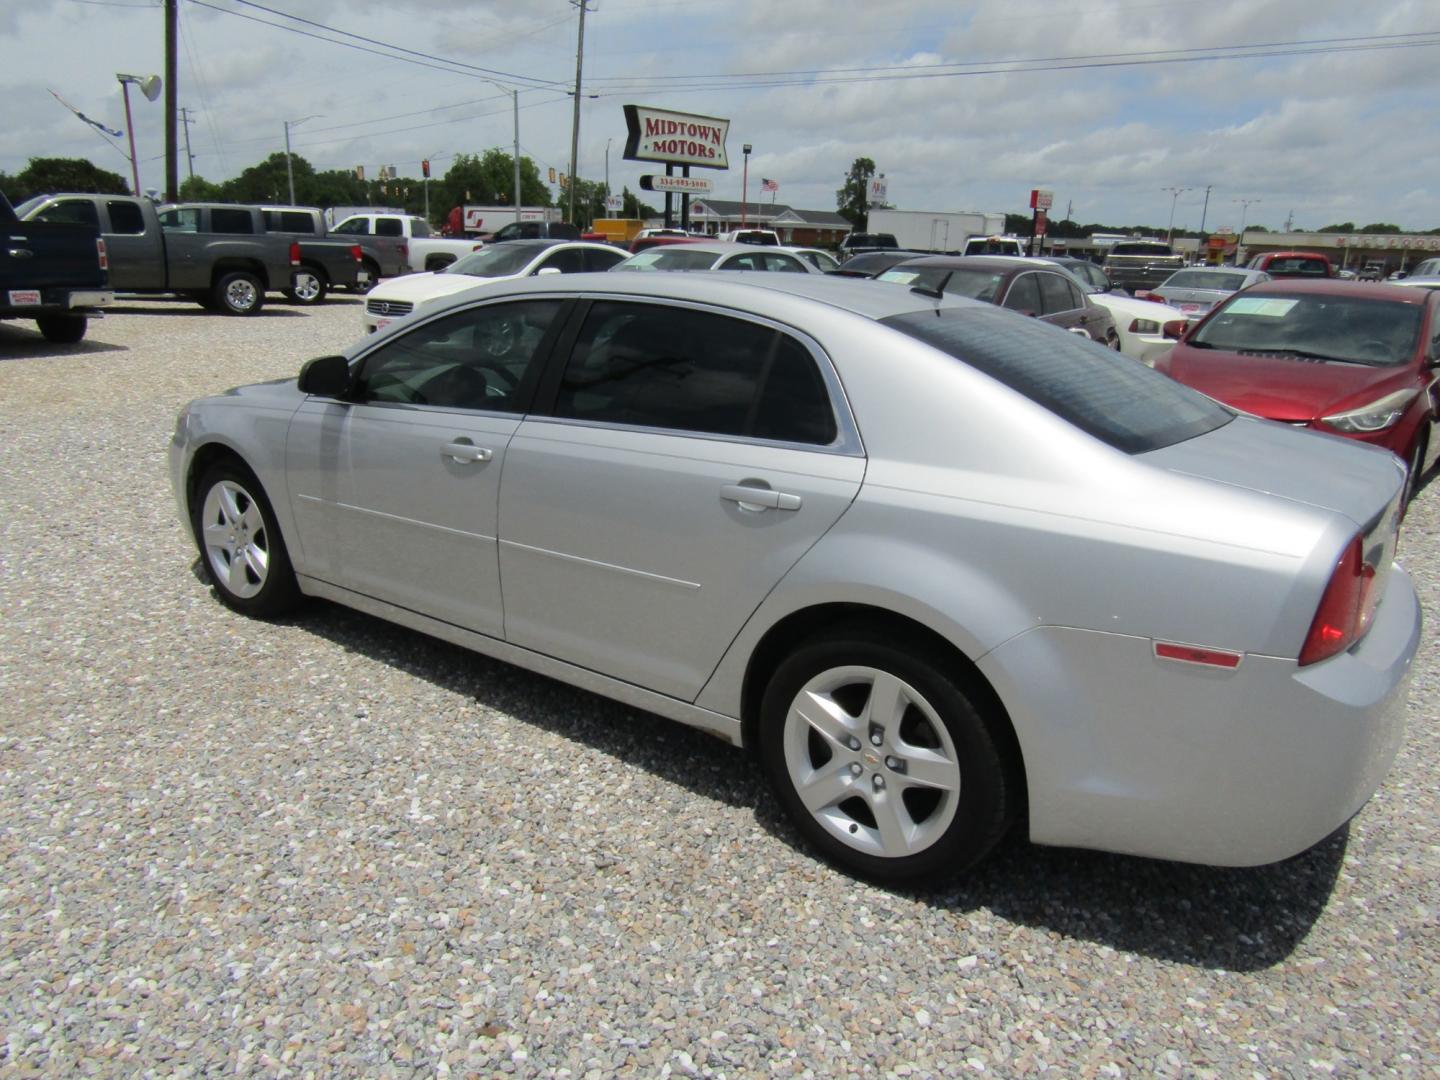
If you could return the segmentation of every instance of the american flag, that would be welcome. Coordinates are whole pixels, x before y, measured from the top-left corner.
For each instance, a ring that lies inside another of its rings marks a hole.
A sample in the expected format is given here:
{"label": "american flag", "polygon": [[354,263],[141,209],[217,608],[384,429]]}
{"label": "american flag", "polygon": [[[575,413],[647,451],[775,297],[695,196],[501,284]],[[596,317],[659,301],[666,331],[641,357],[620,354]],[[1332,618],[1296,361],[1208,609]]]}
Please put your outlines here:
{"label": "american flag", "polygon": [[761,185],[762,192],[778,192],[779,185],[777,181],[765,178],[762,178]]}

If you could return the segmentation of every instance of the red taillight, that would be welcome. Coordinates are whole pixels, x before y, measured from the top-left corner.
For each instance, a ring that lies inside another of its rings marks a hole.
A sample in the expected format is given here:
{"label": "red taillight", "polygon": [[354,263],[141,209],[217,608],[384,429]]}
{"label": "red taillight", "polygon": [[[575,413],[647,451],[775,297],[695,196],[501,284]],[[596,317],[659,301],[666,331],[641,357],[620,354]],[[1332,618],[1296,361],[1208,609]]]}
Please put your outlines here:
{"label": "red taillight", "polygon": [[108,270],[108,255],[105,242],[102,238],[97,238],[96,242],[99,266],[103,270]]}
{"label": "red taillight", "polygon": [[301,251],[299,241],[291,241],[289,252],[289,258],[291,266],[296,266],[300,265],[301,259]]}
{"label": "red taillight", "polygon": [[1184,319],[1166,321],[1162,327],[1163,336],[1169,339],[1180,340],[1183,336],[1189,324],[1188,320]]}
{"label": "red taillight", "polygon": [[1317,609],[1298,662],[1303,666],[1326,659],[1346,650],[1363,635],[1369,625],[1377,598],[1373,596],[1375,568],[1364,561],[1362,539],[1357,535],[1348,546],[1338,562]]}
{"label": "red taillight", "polygon": [[1150,291],[1140,292],[1135,294],[1136,299],[1154,302],[1163,303],[1167,302],[1163,296]]}
{"label": "red taillight", "polygon": [[399,243],[399,253],[402,260],[408,260],[408,244],[403,242]]}
{"label": "red taillight", "polygon": [[362,248],[358,245],[353,245],[350,249],[351,257],[358,263],[363,261]]}

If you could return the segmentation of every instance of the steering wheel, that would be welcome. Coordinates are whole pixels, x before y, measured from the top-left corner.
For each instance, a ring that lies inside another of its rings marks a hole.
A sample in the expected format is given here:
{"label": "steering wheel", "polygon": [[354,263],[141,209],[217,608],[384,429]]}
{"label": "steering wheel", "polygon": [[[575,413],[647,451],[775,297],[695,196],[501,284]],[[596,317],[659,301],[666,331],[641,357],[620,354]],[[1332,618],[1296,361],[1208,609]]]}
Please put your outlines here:
{"label": "steering wheel", "polygon": [[515,321],[511,319],[499,319],[477,327],[475,338],[475,346],[486,355],[496,358],[508,355],[517,344],[520,334]]}

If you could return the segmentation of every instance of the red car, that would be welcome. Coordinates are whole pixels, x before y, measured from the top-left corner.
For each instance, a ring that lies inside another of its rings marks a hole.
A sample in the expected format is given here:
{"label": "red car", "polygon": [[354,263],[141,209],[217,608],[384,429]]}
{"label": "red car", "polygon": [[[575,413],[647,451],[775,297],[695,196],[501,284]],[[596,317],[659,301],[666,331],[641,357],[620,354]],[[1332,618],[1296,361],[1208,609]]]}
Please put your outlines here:
{"label": "red car", "polygon": [[1251,259],[1246,268],[1267,272],[1273,278],[1333,278],[1338,276],[1330,260],[1326,255],[1314,252],[1295,251],[1264,252]]}
{"label": "red car", "polygon": [[1340,279],[1271,281],[1234,295],[1189,330],[1167,356],[1156,362],[1156,370],[1242,411],[1290,424],[1340,435],[1387,448],[1409,463],[1411,496],[1440,450],[1436,424],[1440,422],[1440,292],[1382,285],[1362,287]]}

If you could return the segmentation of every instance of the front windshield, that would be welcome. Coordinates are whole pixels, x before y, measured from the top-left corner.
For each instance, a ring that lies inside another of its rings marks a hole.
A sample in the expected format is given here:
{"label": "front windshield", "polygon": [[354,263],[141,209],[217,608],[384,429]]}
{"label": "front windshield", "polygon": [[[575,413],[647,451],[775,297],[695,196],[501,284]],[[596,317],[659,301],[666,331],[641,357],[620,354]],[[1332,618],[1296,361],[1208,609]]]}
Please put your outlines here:
{"label": "front windshield", "polygon": [[1187,345],[1261,355],[1292,354],[1302,358],[1343,361],[1377,367],[1403,364],[1414,354],[1422,313],[1421,305],[1367,297],[1359,288],[1354,296],[1323,294],[1243,293],[1233,297],[1187,339]]}
{"label": "front windshield", "polygon": [[539,253],[536,249],[528,246],[518,247],[497,244],[458,259],[440,272],[487,278],[508,276],[520,273]]}
{"label": "front windshield", "polygon": [[1242,274],[1208,270],[1190,270],[1177,272],[1163,283],[1162,287],[1184,288],[1234,292],[1244,288],[1246,277]]}
{"label": "front windshield", "polygon": [[950,268],[939,266],[924,266],[920,267],[895,267],[879,275],[878,280],[923,287],[932,290],[943,286],[944,293],[993,303],[1004,277],[1002,273],[976,268]]}
{"label": "front windshield", "polygon": [[611,268],[620,271],[701,270],[711,269],[718,256],[712,251],[695,251],[679,245],[651,249],[637,254]]}

